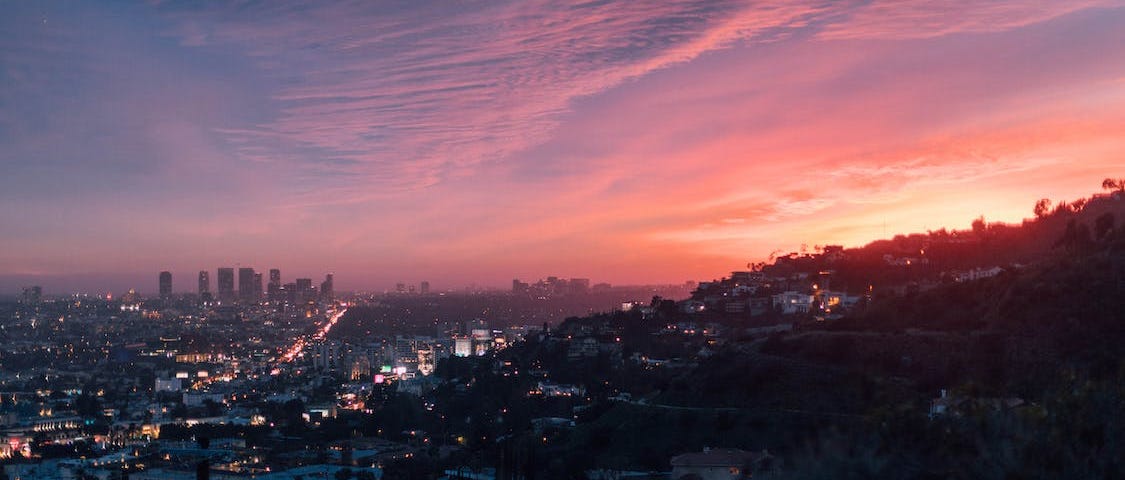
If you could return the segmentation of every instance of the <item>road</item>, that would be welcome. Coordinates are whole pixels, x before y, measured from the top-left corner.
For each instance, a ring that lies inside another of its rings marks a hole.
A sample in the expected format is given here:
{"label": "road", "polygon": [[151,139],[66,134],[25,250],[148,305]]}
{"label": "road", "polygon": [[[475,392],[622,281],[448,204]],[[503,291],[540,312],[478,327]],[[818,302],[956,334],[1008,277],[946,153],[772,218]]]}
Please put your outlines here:
{"label": "road", "polygon": [[287,363],[293,361],[304,349],[308,343],[323,340],[327,335],[331,329],[347,311],[346,307],[329,316],[328,321],[308,339],[304,337],[296,339],[294,343],[280,358],[280,363]]}

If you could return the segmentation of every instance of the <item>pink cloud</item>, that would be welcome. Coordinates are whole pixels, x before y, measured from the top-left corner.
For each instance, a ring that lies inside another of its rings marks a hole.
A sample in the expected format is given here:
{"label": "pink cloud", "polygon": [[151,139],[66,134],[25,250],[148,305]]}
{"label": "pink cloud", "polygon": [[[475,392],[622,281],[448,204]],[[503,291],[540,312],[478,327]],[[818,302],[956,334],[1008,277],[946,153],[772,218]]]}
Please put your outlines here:
{"label": "pink cloud", "polygon": [[1100,7],[1121,6],[1120,2],[1110,0],[1060,1],[1044,0],[1009,1],[1001,0],[961,0],[936,2],[920,0],[875,0],[848,13],[846,20],[830,25],[820,32],[820,38],[835,40],[872,38],[889,39],[910,39],[929,38],[960,33],[981,33],[1005,31],[1049,20],[1078,11]]}

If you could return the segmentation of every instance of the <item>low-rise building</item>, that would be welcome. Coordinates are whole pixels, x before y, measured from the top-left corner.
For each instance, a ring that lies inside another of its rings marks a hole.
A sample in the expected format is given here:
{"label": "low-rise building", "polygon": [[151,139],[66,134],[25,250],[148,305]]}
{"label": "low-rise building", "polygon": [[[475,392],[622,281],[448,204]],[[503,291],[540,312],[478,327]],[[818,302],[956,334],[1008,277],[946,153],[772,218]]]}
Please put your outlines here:
{"label": "low-rise building", "polygon": [[795,291],[787,291],[782,293],[771,296],[774,309],[783,314],[793,314],[808,313],[814,300],[813,295],[803,293]]}
{"label": "low-rise building", "polygon": [[767,451],[755,452],[750,452],[738,449],[723,448],[719,449],[706,449],[702,452],[685,453],[671,458],[672,472],[670,476],[672,480],[739,480],[753,478],[767,478],[777,472],[776,463],[771,455]]}

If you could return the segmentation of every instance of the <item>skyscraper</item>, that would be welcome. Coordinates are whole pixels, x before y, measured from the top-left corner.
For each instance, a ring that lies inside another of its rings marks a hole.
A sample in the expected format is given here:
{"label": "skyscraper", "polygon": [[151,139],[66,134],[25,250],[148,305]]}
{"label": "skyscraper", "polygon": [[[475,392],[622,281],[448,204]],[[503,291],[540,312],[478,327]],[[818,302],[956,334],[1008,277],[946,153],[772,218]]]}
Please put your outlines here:
{"label": "skyscraper", "polygon": [[42,295],[42,287],[37,285],[36,286],[24,287],[22,291],[22,296],[21,300],[26,304],[37,304],[41,301]]}
{"label": "skyscraper", "polygon": [[201,270],[198,275],[198,290],[199,300],[203,302],[211,302],[213,299],[210,289],[210,279],[209,272],[205,270]]}
{"label": "skyscraper", "polygon": [[159,294],[162,299],[167,299],[171,297],[172,291],[172,274],[168,271],[163,271],[159,273]]}
{"label": "skyscraper", "polygon": [[267,298],[271,301],[276,302],[281,300],[281,293],[282,287],[280,270],[275,268],[269,270],[269,282],[267,288]]}
{"label": "skyscraper", "polygon": [[247,302],[251,302],[256,300],[254,295],[255,287],[255,273],[253,268],[243,267],[238,269],[238,281],[239,295],[240,299]]}
{"label": "skyscraper", "polygon": [[279,292],[279,300],[283,300],[289,304],[294,305],[298,303],[300,299],[296,283],[287,283],[282,288],[281,292]]}
{"label": "skyscraper", "polygon": [[420,292],[422,295],[426,295],[430,293],[430,283],[427,281],[422,281],[420,284]]}
{"label": "skyscraper", "polygon": [[210,293],[210,281],[209,272],[205,270],[201,270],[198,275],[198,293],[201,297],[205,295]]}
{"label": "skyscraper", "polygon": [[262,296],[263,290],[263,275],[259,272],[255,272],[253,279],[253,292],[254,300],[260,300]]}
{"label": "skyscraper", "polygon": [[330,302],[334,300],[334,287],[333,274],[329,273],[321,284],[321,296],[323,301]]}
{"label": "skyscraper", "polygon": [[314,292],[312,285],[312,280],[308,278],[297,278],[295,283],[297,300],[301,302],[305,302],[315,299]]}
{"label": "skyscraper", "polygon": [[230,302],[235,299],[234,280],[234,269],[230,267],[220,267],[218,270],[217,283],[219,300],[223,302]]}

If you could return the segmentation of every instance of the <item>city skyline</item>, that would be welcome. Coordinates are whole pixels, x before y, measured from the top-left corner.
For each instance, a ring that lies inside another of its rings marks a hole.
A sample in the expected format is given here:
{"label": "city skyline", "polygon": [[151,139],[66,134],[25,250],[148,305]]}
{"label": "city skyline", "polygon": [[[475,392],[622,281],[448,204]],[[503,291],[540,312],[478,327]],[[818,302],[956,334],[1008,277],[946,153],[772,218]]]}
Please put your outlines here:
{"label": "city skyline", "polygon": [[0,470],[0,478],[175,480],[219,478],[377,480],[952,478],[1118,478],[1125,421],[1125,135],[1125,0],[579,0],[342,1],[274,0],[86,2],[42,0],[0,2]]}
{"label": "city skyline", "polygon": [[17,293],[22,285],[44,285],[47,292],[154,288],[156,271],[171,271],[183,292],[203,265],[268,265],[306,277],[333,271],[347,290],[382,290],[400,281],[432,281],[436,288],[474,284],[504,288],[512,278],[587,277],[616,284],[669,283],[708,279],[806,243],[857,246],[884,236],[942,228],[967,228],[975,217],[1012,223],[1029,216],[1037,199],[1074,200],[1125,168],[1125,62],[1118,46],[1125,43],[1125,9],[1119,1],[963,3],[940,9],[927,2],[812,3],[682,2],[589,3],[564,9],[546,2],[427,4],[303,4],[283,2],[243,5],[15,3],[0,19],[0,161],[6,166],[1,180],[0,293]]}

